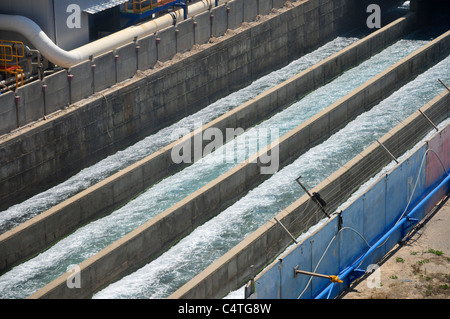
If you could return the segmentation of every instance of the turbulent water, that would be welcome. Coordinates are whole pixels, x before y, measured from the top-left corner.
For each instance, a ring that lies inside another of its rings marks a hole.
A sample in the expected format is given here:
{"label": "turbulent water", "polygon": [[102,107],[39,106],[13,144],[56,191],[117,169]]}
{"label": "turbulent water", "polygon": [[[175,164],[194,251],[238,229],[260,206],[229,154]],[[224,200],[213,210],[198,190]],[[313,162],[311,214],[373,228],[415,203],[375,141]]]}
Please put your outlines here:
{"label": "turbulent water", "polygon": [[[133,274],[111,285],[95,296],[99,298],[158,298],[167,296],[248,235],[274,215],[274,207],[284,208],[299,196],[299,190],[293,180],[301,174],[307,186],[312,187],[323,179],[401,120],[434,97],[441,88],[436,78],[448,81],[449,58],[438,65],[357,119],[325,142],[307,152],[291,165],[283,169],[218,216],[199,228],[159,258]],[[203,160],[153,186],[147,191],[115,212],[78,230],[41,254],[18,266],[0,277],[0,296],[7,298],[24,298],[67,271],[69,265],[78,264],[215,178],[233,167],[236,163],[224,163],[219,161],[213,165],[206,165]],[[260,128],[278,128],[281,136],[389,66],[429,41],[429,38],[421,40],[404,39],[385,50],[368,61],[349,71],[259,125]],[[282,81],[355,41],[355,39],[340,38],[324,47],[326,52],[309,55],[284,69],[283,75],[276,73],[253,84],[256,91],[242,91],[216,103],[206,111],[188,118],[180,124],[193,129],[192,123],[201,122],[205,123],[264,90]],[[109,158],[103,164],[93,167],[91,172],[74,179],[74,185],[90,176],[96,176],[86,184],[93,183],[136,160],[136,151],[144,147],[138,143],[134,151],[127,150]],[[139,156],[143,157],[168,143],[166,131],[141,142],[152,144]],[[54,199],[46,200],[55,202],[60,201],[57,190],[51,190],[48,195],[55,191]],[[269,85],[268,81],[275,78],[275,74],[280,77]],[[45,202],[41,207],[48,207],[55,204]],[[292,71],[294,65],[300,65],[296,71]],[[158,142],[151,142],[159,135]],[[87,186],[75,186],[76,190]],[[108,166],[107,170],[102,169],[103,165]],[[35,207],[30,210],[39,210]]]}
{"label": "turbulent water", "polygon": [[443,89],[437,78],[450,82],[450,76],[446,70],[450,70],[450,57],[438,65],[401,89],[368,112],[364,113],[326,141],[310,150],[255,189],[251,190],[249,194],[227,209],[218,216],[200,227],[160,257],[134,273],[111,285],[95,295],[95,298],[165,298],[180,287],[275,215],[274,207],[285,208],[303,194],[295,180],[299,175],[307,186],[313,187],[343,165],[405,118],[422,106]]}
{"label": "turbulent water", "polygon": [[84,170],[62,183],[0,213],[0,234],[5,232],[50,208],[81,191],[110,176],[122,169],[159,150],[178,139],[171,133],[178,130],[192,131],[201,125],[207,123],[249,100],[268,89],[273,87],[337,52],[360,39],[364,34],[357,31],[355,35],[339,37],[311,53],[304,56],[285,67],[257,80],[247,87],[236,92],[210,105],[193,115],[186,117],[173,125],[169,126],[146,138],[132,146],[111,156]]}
{"label": "turbulent water", "polygon": [[[396,163],[395,161],[390,161],[392,162],[382,168],[378,173],[363,184],[351,195],[349,199],[336,208],[334,212],[338,212],[343,210],[357,198],[370,188],[376,181],[395,167]],[[400,162],[407,158],[419,147],[436,133],[436,131],[430,128],[430,132],[419,142],[413,147],[396,159]],[[324,224],[328,221],[328,218],[324,218],[297,237],[297,242],[301,242],[306,239]],[[236,299],[240,299],[244,298],[245,291],[245,287],[241,287],[241,288],[231,292],[223,298]],[[273,259],[277,260],[282,258],[294,248],[295,248],[297,244],[292,244],[285,249],[281,254]],[[104,290],[104,297],[99,293],[96,297],[113,298],[112,290]],[[450,123],[450,119],[447,119],[436,126],[440,129],[442,129]],[[119,289],[120,285],[115,288]]]}

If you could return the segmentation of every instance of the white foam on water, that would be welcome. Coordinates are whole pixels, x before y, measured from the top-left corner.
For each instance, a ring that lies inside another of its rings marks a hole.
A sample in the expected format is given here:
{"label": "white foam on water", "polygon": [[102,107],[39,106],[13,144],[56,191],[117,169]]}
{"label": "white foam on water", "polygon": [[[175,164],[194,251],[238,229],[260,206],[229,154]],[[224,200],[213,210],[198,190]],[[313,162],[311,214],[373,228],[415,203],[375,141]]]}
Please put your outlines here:
{"label": "white foam on water", "polygon": [[140,160],[175,141],[172,132],[181,129],[191,131],[197,128],[196,124],[201,123],[205,124],[234,108],[253,98],[264,91],[273,87],[357,41],[359,37],[338,37],[313,52],[302,57],[283,68],[273,72],[255,81],[251,85],[215,102],[196,113],[186,117],[176,123],[157,132],[122,151],[110,156],[90,167],[84,169],[66,181],[21,203],[15,205],[0,213],[0,234],[15,227],[83,190],[112,175],[122,169]]}
{"label": "white foam on water", "polygon": [[[182,171],[162,181],[117,211],[78,230],[36,257],[18,266],[0,277],[0,295],[9,298],[21,298],[27,296],[66,271],[68,265],[77,264],[91,256],[114,241],[172,205],[192,192],[229,169],[229,165],[214,166],[194,164]],[[152,266],[156,274],[154,278],[142,268],[138,272],[143,272],[146,277],[153,278],[151,282],[159,284],[150,288],[150,295],[144,279],[128,283],[127,287],[134,287],[131,298],[163,296],[193,276],[203,265],[220,256],[225,250],[239,242],[242,238],[258,227],[273,211],[273,204],[282,205],[279,198],[273,197],[273,185],[279,191],[285,202],[289,202],[288,197],[294,198],[299,194],[293,185],[286,182],[286,176],[281,173],[273,176],[282,176],[277,179],[270,178],[271,184],[263,183],[263,186],[249,192],[249,194],[256,194],[256,200],[249,200],[250,196],[234,205],[241,205],[241,209],[235,210],[229,209],[212,220],[220,222],[212,226],[208,223],[193,232],[195,239],[183,240],[179,243],[186,244],[172,246],[173,250],[181,249],[169,258],[171,265],[179,265],[175,274],[170,267],[159,259],[158,264]],[[401,44],[400,57],[406,55],[405,50],[413,50],[414,45],[420,46],[424,43],[404,40]],[[308,160],[327,168],[331,167],[326,155],[322,157],[323,164],[315,158]],[[327,146],[327,150],[339,149],[332,143]],[[128,290],[122,287],[121,297],[128,295]],[[219,238],[212,241],[210,234],[215,234]],[[312,166],[308,163],[302,162],[302,166]],[[371,63],[382,68],[381,63],[375,63]],[[232,224],[231,229],[227,226],[231,220]],[[290,166],[282,171],[288,172]],[[317,176],[315,180],[319,181],[321,177]],[[200,268],[191,266],[198,264]],[[394,46],[390,49],[400,49]],[[392,57],[393,53],[385,55]],[[289,116],[285,120],[292,120]],[[380,55],[383,59],[388,57]],[[279,117],[274,117],[276,122]],[[234,230],[239,230],[238,235]],[[322,152],[316,152],[320,156]]]}
{"label": "white foam on water", "polygon": [[[445,71],[450,67],[450,57],[396,92],[371,110],[361,115],[322,144],[311,149],[294,162],[251,191],[243,198],[216,217],[198,228],[159,258],[132,274],[109,286],[94,296],[96,298],[164,298],[185,283],[272,217],[279,211],[297,199],[302,194],[294,180],[300,175],[308,187],[313,187],[397,124],[436,95],[442,89],[436,78],[450,80],[450,76]],[[311,228],[305,236],[319,227],[320,223]],[[384,169],[390,169],[389,165]]]}

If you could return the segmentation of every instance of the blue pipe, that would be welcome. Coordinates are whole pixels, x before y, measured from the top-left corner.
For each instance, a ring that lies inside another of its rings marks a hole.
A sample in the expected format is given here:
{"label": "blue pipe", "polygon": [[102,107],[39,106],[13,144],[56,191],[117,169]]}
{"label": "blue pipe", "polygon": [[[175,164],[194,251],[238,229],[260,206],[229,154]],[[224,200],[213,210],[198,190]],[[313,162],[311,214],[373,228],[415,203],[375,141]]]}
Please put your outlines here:
{"label": "blue pipe", "polygon": [[[408,215],[404,217],[396,224],[367,251],[364,255],[359,258],[350,266],[344,269],[338,276],[341,280],[347,277],[350,273],[354,271],[357,266],[367,258],[370,253],[371,253],[381,245],[390,235],[407,221],[410,217],[427,203],[434,194],[447,184],[450,180],[450,175],[447,173],[447,177],[437,186],[417,205],[416,205]],[[320,294],[315,297],[315,299],[322,299],[328,292],[328,298],[330,294],[333,287],[334,283],[332,283],[325,288]]]}

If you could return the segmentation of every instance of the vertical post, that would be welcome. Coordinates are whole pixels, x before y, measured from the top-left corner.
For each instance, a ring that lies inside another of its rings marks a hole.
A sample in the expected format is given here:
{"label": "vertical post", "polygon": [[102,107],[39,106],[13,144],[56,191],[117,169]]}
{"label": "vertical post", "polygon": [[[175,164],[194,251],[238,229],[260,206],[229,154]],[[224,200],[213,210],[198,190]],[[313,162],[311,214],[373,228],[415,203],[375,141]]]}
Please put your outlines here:
{"label": "vertical post", "polygon": [[244,299],[246,299],[255,292],[255,282],[254,277],[255,279],[254,270],[254,265],[251,265],[250,268],[251,273],[250,275],[251,279],[250,280],[244,288]]}
{"label": "vertical post", "polygon": [[188,16],[188,7],[189,7],[187,3],[187,0],[185,0],[184,3],[184,11],[183,9],[184,15],[184,20],[187,20]]}
{"label": "vertical post", "polygon": [[118,63],[119,55],[117,53],[114,55],[115,69],[115,83],[119,82],[118,81]]}
{"label": "vertical post", "polygon": [[136,70],[139,70],[139,54],[140,46],[138,45],[137,44],[135,50],[136,48]]}
{"label": "vertical post", "polygon": [[92,94],[96,93],[95,92],[95,74],[96,64],[92,64],[91,66],[92,72]]}
{"label": "vertical post", "polygon": [[47,112],[46,109],[46,95],[47,85],[45,83],[42,85],[43,99],[44,115],[44,119],[46,119]]}
{"label": "vertical post", "polygon": [[20,100],[20,96],[16,95],[15,96],[15,101],[16,117],[16,125],[18,129],[20,127],[19,118],[19,110],[18,105]]}
{"label": "vertical post", "polygon": [[69,105],[73,104],[72,103],[72,84],[73,76],[72,74],[68,74],[68,78],[69,92]]}
{"label": "vertical post", "polygon": [[210,15],[210,36],[212,39],[213,35],[213,27],[214,19],[214,15],[212,12]]}
{"label": "vertical post", "polygon": [[178,40],[179,30],[176,26],[175,31],[175,48],[176,46],[175,54],[178,53]]}
{"label": "vertical post", "polygon": [[136,62],[136,71],[140,70],[139,69],[139,54],[140,46],[138,42],[138,38],[137,35],[134,39],[135,46]]}
{"label": "vertical post", "polygon": [[159,58],[159,50],[158,48],[161,41],[161,38],[157,37],[155,40],[156,44],[156,59],[158,62]]}

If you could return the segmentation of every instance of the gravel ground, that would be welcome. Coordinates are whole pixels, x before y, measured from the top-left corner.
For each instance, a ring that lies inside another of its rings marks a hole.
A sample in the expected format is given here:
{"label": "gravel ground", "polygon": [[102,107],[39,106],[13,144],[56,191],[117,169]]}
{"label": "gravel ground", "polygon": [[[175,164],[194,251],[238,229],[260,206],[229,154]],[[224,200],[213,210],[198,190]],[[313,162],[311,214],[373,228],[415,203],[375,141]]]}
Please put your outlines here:
{"label": "gravel ground", "polygon": [[421,222],[420,227],[409,239],[393,248],[390,252],[379,264],[379,272],[362,278],[354,283],[348,290],[341,295],[341,299],[450,299],[450,203],[448,199],[443,201],[438,209],[431,213]]}

